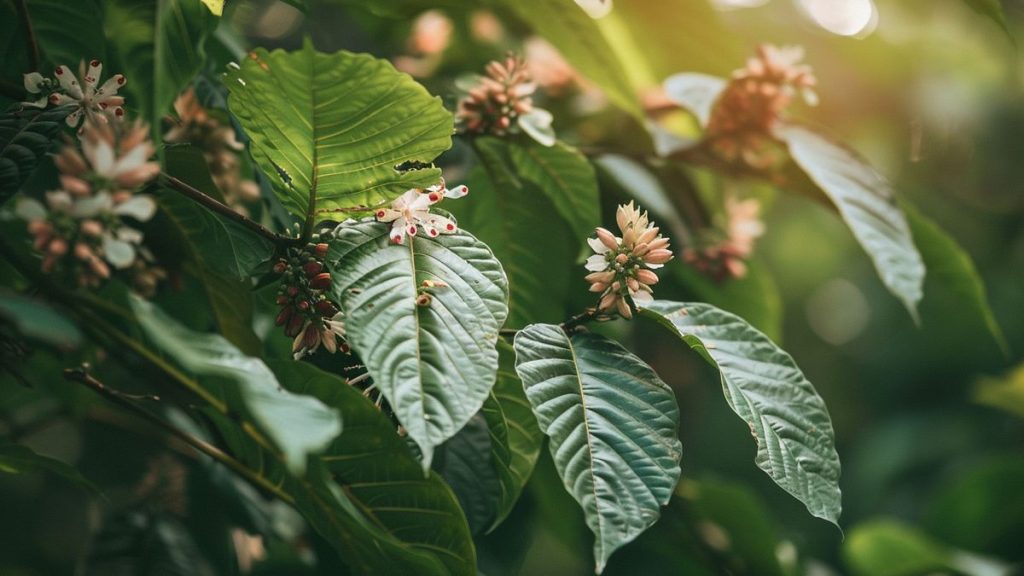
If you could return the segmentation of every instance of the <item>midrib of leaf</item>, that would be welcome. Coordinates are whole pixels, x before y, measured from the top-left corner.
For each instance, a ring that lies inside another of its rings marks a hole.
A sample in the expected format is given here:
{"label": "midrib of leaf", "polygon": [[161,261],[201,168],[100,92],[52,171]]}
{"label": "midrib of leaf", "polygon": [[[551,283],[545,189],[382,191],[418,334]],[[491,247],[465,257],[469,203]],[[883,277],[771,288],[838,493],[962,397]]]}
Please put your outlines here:
{"label": "midrib of leaf", "polygon": [[596,541],[600,547],[603,555],[604,546],[604,538],[603,519],[601,511],[600,502],[597,492],[597,480],[594,470],[594,455],[587,408],[582,376],[580,372],[578,358],[571,337],[563,333],[564,338],[571,353],[574,371],[576,376],[580,398],[580,404],[583,415],[583,421],[588,453],[588,469],[591,479],[591,485],[598,528],[596,536]]}

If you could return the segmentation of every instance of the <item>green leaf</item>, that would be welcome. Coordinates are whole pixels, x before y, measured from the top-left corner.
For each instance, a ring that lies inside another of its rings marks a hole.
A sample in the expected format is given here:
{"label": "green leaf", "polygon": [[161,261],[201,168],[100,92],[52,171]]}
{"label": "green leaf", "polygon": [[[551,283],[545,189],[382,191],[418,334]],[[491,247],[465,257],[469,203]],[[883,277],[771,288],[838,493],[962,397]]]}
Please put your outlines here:
{"label": "green leaf", "polygon": [[685,304],[667,301],[656,301],[640,310],[641,315],[654,320],[674,333],[720,372],[724,395],[729,405],[748,425],[757,445],[755,461],[779,486],[805,504],[810,514],[837,524],[841,509],[841,495],[838,483],[840,468],[831,421],[823,401],[789,355],[774,344],[770,339],[737,316],[703,303]]}
{"label": "green leaf", "polygon": [[516,369],[541,428],[549,436],[552,456],[566,488],[580,504],[596,538],[594,550],[598,573],[602,571],[610,554],[632,540],[657,521],[661,507],[668,502],[679,479],[681,446],[677,437],[678,409],[672,391],[644,362],[614,342],[596,334],[582,332],[568,337],[558,325],[534,324],[520,331],[515,338]]}
{"label": "green leaf", "polygon": [[748,269],[746,277],[719,283],[689,266],[672,266],[671,276],[684,287],[689,298],[732,311],[773,340],[778,340],[782,338],[783,309],[782,298],[777,282],[764,262],[755,257],[747,262]]}
{"label": "green leaf", "polygon": [[606,39],[599,25],[573,2],[562,0],[501,0],[501,4],[505,5],[543,37],[554,45],[577,70],[604,90],[614,104],[637,118],[644,117],[633,90],[633,86],[614,49]]}
{"label": "green leaf", "polygon": [[950,571],[967,576],[1003,576],[1013,572],[1010,566],[987,558],[945,547],[917,529],[893,520],[876,520],[856,526],[844,544],[843,557],[855,576],[913,576]]}
{"label": "green leaf", "polygon": [[[421,235],[407,238],[401,246],[389,242],[389,226],[371,220],[339,226],[334,232],[328,256],[334,279],[332,294],[345,313],[349,339],[398,418],[423,453],[424,469],[429,468],[434,448],[455,434],[481,407],[495,381],[499,361],[495,344],[508,313],[508,284],[501,266],[486,246],[464,231],[431,239]],[[429,305],[419,306],[415,302],[425,280],[446,282],[447,286],[424,289],[432,296]]]}
{"label": "green leaf", "polygon": [[773,133],[788,145],[793,161],[834,205],[872,261],[883,283],[906,307],[913,318],[918,321],[917,306],[921,299],[926,268],[915,246],[905,217],[898,204],[890,183],[854,152],[802,126],[779,123]]}
{"label": "green leaf", "polygon": [[949,318],[951,310],[957,310],[956,316],[963,324],[957,327],[957,331],[977,342],[990,342],[1000,349],[1004,356],[1009,356],[1008,345],[989,305],[983,281],[969,255],[937,225],[908,204],[903,204],[904,209],[916,244],[919,248],[928,272],[925,295],[922,305],[924,329],[933,328],[932,324],[942,322]]}
{"label": "green leaf", "polygon": [[50,148],[53,141],[61,133],[65,118],[71,111],[73,107],[65,106],[43,110],[29,107],[24,108],[19,104],[15,104],[0,116],[0,205],[16,193],[37,167],[41,158]]}
{"label": "green leaf", "polygon": [[1013,35],[1008,25],[1003,7],[1000,0],[963,0],[972,10],[979,14],[988,18],[1003,30],[1011,40],[1015,42]]}
{"label": "green leaf", "polygon": [[28,0],[27,5],[39,46],[45,57],[53,66],[66,65],[77,73],[79,63],[83,60],[87,62],[92,59],[104,60],[106,44],[103,22],[103,11],[97,0],[83,0],[72,2],[61,0]]}
{"label": "green leaf", "polygon": [[[270,365],[284,387],[295,394],[307,394],[340,411],[345,423],[344,431],[319,458],[333,480],[371,525],[385,534],[385,541],[364,540],[364,545],[373,548],[397,546],[406,551],[392,557],[390,568],[372,573],[404,573],[475,574],[475,552],[465,518],[454,495],[436,473],[425,476],[420,464],[411,453],[407,444],[396,432],[395,425],[363,395],[340,378],[322,371],[308,364],[274,360]],[[444,570],[422,571],[412,569],[404,560],[410,553],[444,565]],[[343,556],[352,551],[339,542]]]}
{"label": "green leaf", "polygon": [[[530,139],[521,138],[508,145],[508,156],[515,175],[533,184],[547,195],[559,213],[569,224],[581,245],[601,222],[600,197],[594,168],[583,155],[573,148],[560,142],[548,148]],[[478,148],[497,145],[495,139],[483,139],[477,143]],[[492,148],[490,154],[499,153]]]}
{"label": "green leaf", "polygon": [[156,346],[179,365],[199,378],[202,385],[226,401],[232,409],[248,412],[261,428],[267,432],[281,450],[290,469],[300,473],[305,467],[307,455],[321,451],[341,432],[342,423],[337,412],[313,398],[292,394],[282,389],[273,373],[260,359],[244,355],[221,335],[192,332],[168,316],[155,306],[137,297],[131,297],[131,306],[143,331]]}
{"label": "green leaf", "polygon": [[[466,182],[471,192],[467,201],[451,202],[452,211],[463,228],[470,230],[493,250],[508,276],[510,294],[508,326],[518,328],[534,322],[555,320],[566,316],[567,300],[573,276],[571,263],[576,253],[575,247],[578,243],[548,198],[534,186],[515,177],[508,162],[505,143],[496,139],[481,139],[476,141],[478,154],[483,164],[471,170]],[[524,244],[524,239],[529,239],[529,245]]]}
{"label": "green leaf", "polygon": [[1024,363],[1021,363],[1003,378],[983,377],[976,382],[974,387],[973,398],[975,402],[1008,412],[1024,418]]}
{"label": "green leaf", "polygon": [[203,4],[202,0],[108,0],[106,4],[105,23],[109,43],[116,51],[123,69],[115,70],[105,66],[110,73],[123,72],[126,77],[127,107],[139,109],[141,117],[147,119],[155,131],[159,131],[163,116],[171,111],[171,107],[179,92],[190,83],[205,61],[205,43],[220,21]]}
{"label": "green leaf", "polygon": [[493,462],[491,434],[487,422],[481,413],[476,413],[458,433],[443,444],[438,451],[433,463],[434,470],[443,477],[458,498],[461,507],[465,514],[472,534],[478,534],[489,526],[494,516],[494,509],[499,497],[500,487],[496,469]]}
{"label": "green leaf", "polygon": [[256,49],[238,70],[229,70],[224,80],[230,92],[229,107],[251,139],[251,151],[259,167],[267,174],[284,206],[298,216],[357,206],[373,206],[392,199],[411,188],[436,185],[441,173],[436,167],[398,172],[395,167],[409,161],[428,163],[451,146],[453,118],[440,101],[406,74],[398,73],[389,62],[364,54],[355,54],[343,51],[330,54],[316,52],[308,39],[302,51],[290,52]]}
{"label": "green leaf", "polygon": [[0,324],[8,322],[24,337],[65,350],[77,348],[83,339],[81,333],[73,323],[49,306],[39,301],[0,289]]}
{"label": "green leaf", "polygon": [[536,464],[544,438],[525,394],[523,385],[515,371],[515,353],[510,345],[500,341],[498,348],[500,359],[497,381],[483,407],[483,412],[490,435],[490,447],[491,461],[497,472],[500,489],[495,515],[490,530],[496,528],[512,511]]}
{"label": "green leaf", "polygon": [[93,494],[100,494],[99,489],[91,482],[81,475],[77,469],[61,461],[41,455],[26,447],[21,445],[0,440],[0,474],[18,474],[40,472],[46,472],[54,474],[72,482],[86,489]]}
{"label": "green leaf", "polygon": [[676,74],[667,78],[663,85],[666,96],[673,102],[689,111],[697,120],[702,128],[706,127],[710,119],[715,103],[728,84],[726,80],[722,78],[705,74],[688,72]]}

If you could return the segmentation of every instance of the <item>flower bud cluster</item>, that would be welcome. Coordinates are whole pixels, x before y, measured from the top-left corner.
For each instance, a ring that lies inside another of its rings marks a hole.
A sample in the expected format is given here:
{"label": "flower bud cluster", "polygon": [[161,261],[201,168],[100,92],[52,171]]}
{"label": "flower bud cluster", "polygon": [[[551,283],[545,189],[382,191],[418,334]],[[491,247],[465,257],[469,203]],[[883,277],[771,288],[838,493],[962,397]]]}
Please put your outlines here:
{"label": "flower bud cluster", "polygon": [[240,152],[245,148],[237,139],[233,128],[210,114],[200,103],[193,88],[189,88],[178,96],[174,103],[177,119],[165,119],[169,127],[164,136],[164,142],[171,144],[190,144],[201,150],[206,161],[213,181],[224,196],[225,203],[241,214],[248,216],[249,212],[246,205],[256,202],[260,199],[260,191],[258,185],[252,180],[242,178]]}
{"label": "flower bud cluster", "polygon": [[485,135],[504,136],[515,130],[518,118],[529,113],[533,108],[532,96],[537,86],[532,82],[523,59],[509,54],[504,61],[491,61],[486,68],[487,75],[479,78],[477,82],[458,103],[456,118],[464,132]]}
{"label": "flower bud cluster", "polygon": [[281,275],[281,282],[275,302],[281,307],[275,321],[276,325],[283,327],[285,334],[293,339],[293,353],[296,360],[316,351],[321,345],[331,354],[339,350],[347,353],[349,348],[346,342],[343,315],[336,304],[325,295],[331,284],[331,274],[327,269],[324,261],[328,251],[328,245],[319,241],[319,237],[315,234],[311,243],[302,248],[289,250],[287,255],[276,262],[273,268],[274,273]]}
{"label": "flower bud cluster", "polygon": [[69,273],[82,287],[96,287],[111,276],[112,269],[125,271],[143,295],[150,295],[166,273],[151,266],[153,257],[143,245],[143,233],[128,223],[148,221],[155,213],[156,203],[150,196],[135,192],[159,174],[159,165],[148,160],[154,152],[146,123],[112,124],[87,121],[82,127],[80,152],[75,145],[67,144],[53,160],[59,170],[62,189],[45,193],[45,204],[33,198],[22,197],[17,200],[15,214],[27,221],[34,248],[42,254],[42,271]]}
{"label": "flower bud cluster", "polygon": [[726,224],[724,231],[714,230],[707,234],[699,246],[685,250],[683,254],[684,261],[706,275],[720,282],[731,279],[740,279],[745,277],[747,273],[746,260],[750,258],[753,251],[755,240],[764,234],[764,223],[759,219],[760,203],[757,199],[738,200],[731,196],[726,198]]}
{"label": "flower bud cluster", "polygon": [[707,138],[714,152],[726,161],[743,163],[755,169],[766,169],[775,166],[786,157],[784,150],[770,135],[775,123],[798,94],[809,104],[815,104],[817,99],[813,90],[816,80],[809,66],[798,64],[803,57],[803,50],[799,47],[776,47],[768,44],[758,47],[756,57],[748,60],[746,67],[736,71],[714,107],[707,129]]}
{"label": "flower bud cluster", "polygon": [[606,229],[600,227],[596,229],[597,237],[587,241],[596,254],[587,259],[586,267],[591,273],[584,278],[591,284],[590,291],[602,294],[597,309],[603,312],[617,311],[625,319],[633,318],[627,295],[636,303],[648,302],[652,300],[653,287],[659,280],[655,271],[673,258],[672,252],[668,249],[669,239],[660,235],[659,230],[649,219],[646,212],[641,212],[631,203],[617,207],[616,220],[622,236],[618,237]]}
{"label": "flower bud cluster", "polygon": [[25,89],[35,100],[23,102],[24,106],[43,108],[49,103],[58,106],[72,104],[76,107],[66,118],[67,126],[77,127],[83,119],[94,122],[107,122],[110,118],[121,119],[124,115],[124,98],[116,93],[127,83],[123,74],[116,74],[101,85],[99,83],[102,71],[102,63],[94,58],[87,65],[84,60],[80,62],[79,71],[77,77],[68,66],[60,66],[55,69],[53,78],[48,78],[37,72],[25,74],[23,79]]}

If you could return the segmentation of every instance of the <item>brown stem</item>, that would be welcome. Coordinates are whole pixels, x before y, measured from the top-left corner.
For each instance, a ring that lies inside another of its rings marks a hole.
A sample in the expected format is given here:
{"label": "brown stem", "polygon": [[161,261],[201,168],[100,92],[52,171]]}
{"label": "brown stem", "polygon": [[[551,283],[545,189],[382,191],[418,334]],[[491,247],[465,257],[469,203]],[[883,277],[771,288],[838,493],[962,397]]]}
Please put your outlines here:
{"label": "brown stem", "polygon": [[278,234],[260,224],[237,212],[228,206],[207,195],[186,183],[166,173],[161,173],[162,181],[166,186],[222,216],[240,224],[257,234],[264,237],[282,247],[294,246],[301,243],[301,239]]}
{"label": "brown stem", "polygon": [[595,308],[588,308],[583,312],[572,317],[567,320],[560,325],[565,332],[570,332],[575,328],[583,325],[595,319],[598,314],[598,310]]}
{"label": "brown stem", "polygon": [[40,54],[38,44],[27,5],[26,0],[14,0],[15,7],[21,20],[22,26],[25,32],[26,39],[26,43],[29,53],[30,67],[32,72],[38,72],[40,67]]}
{"label": "brown stem", "polygon": [[64,379],[83,384],[113,403],[130,411],[148,421],[202,453],[221,463],[248,480],[257,487],[290,504],[294,504],[294,498],[269,481],[218,448],[173,426],[133,401],[132,397],[110,388],[89,374],[84,367],[75,369],[64,369]]}

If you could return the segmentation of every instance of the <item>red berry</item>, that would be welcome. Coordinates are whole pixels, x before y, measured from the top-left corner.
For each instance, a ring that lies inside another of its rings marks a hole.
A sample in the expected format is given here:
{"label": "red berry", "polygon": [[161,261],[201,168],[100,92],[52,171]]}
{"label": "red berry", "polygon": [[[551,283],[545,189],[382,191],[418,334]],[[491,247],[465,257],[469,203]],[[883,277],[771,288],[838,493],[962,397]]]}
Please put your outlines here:
{"label": "red berry", "polygon": [[299,293],[299,288],[295,286],[288,286],[286,291],[289,296],[294,297]]}
{"label": "red berry", "polygon": [[310,286],[315,289],[323,289],[328,288],[331,284],[331,277],[330,273],[324,272],[320,273],[311,279]]}
{"label": "red berry", "polygon": [[297,305],[299,309],[300,310],[305,311],[309,309],[310,305],[308,301],[306,300],[301,300]]}
{"label": "red berry", "polygon": [[280,260],[274,264],[273,269],[274,274],[280,274],[284,273],[287,269],[287,262],[283,260]]}
{"label": "red berry", "polygon": [[321,258],[326,257],[329,249],[329,245],[325,243],[318,243],[314,248],[314,252],[317,256]]}

